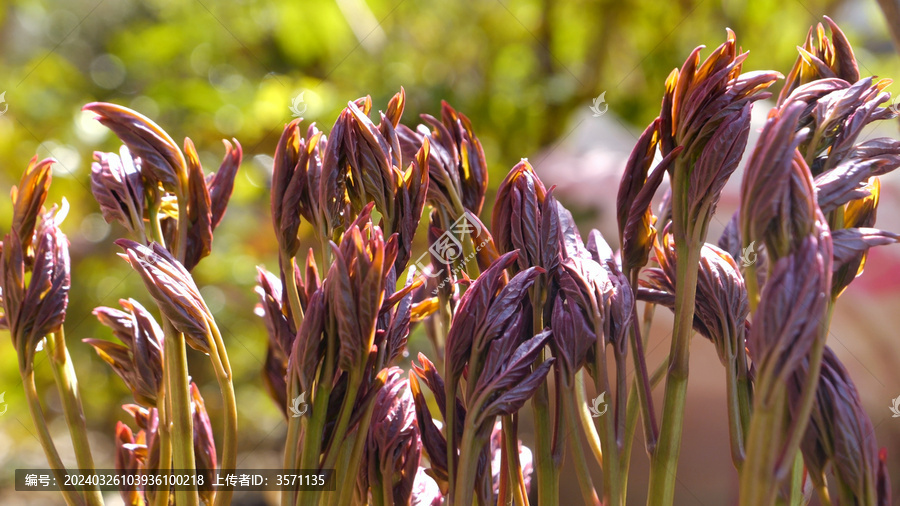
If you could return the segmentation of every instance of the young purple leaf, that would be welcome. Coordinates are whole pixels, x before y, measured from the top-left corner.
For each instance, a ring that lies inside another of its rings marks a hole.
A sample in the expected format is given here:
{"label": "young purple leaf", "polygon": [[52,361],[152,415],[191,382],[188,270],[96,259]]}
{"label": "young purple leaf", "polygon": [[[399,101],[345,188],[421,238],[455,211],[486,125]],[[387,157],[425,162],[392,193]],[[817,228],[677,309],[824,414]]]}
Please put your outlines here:
{"label": "young purple leaf", "polygon": [[11,232],[15,232],[21,243],[21,247],[29,259],[27,263],[31,264],[31,254],[30,249],[38,216],[42,211],[52,179],[52,164],[57,162],[52,158],[47,158],[38,162],[36,155],[30,161],[18,185],[12,187],[10,193],[13,206],[13,214]]}
{"label": "young purple leaf", "polygon": [[[192,416],[193,420],[193,443],[197,470],[204,470],[204,483],[213,483],[217,462],[216,451],[213,433],[209,416],[205,407],[205,403],[195,383],[191,382],[190,387]],[[207,505],[212,504],[215,493],[213,487],[200,487],[200,497],[202,502]]]}
{"label": "young purple leaf", "polygon": [[184,225],[188,226],[187,239],[187,246],[184,265],[187,270],[191,271],[203,257],[208,256],[211,251],[213,238],[211,199],[197,152],[191,140],[186,137],[184,148],[188,166],[187,219]]}
{"label": "young purple leaf", "polygon": [[856,82],[860,77],[857,63],[851,47],[846,37],[834,21],[825,16],[832,34],[831,40],[826,36],[823,25],[819,23],[815,28],[815,36],[812,26],[809,31],[803,46],[797,48],[800,54],[785,80],[785,84],[779,95],[777,104],[781,105],[794,90],[804,84],[821,79],[834,78],[839,78],[851,83]]}
{"label": "young purple leaf", "polygon": [[119,154],[111,153],[95,152],[91,172],[91,190],[100,207],[103,216],[107,223],[118,222],[133,234],[143,235],[145,207],[145,192],[144,183],[141,173],[141,160],[133,158],[127,146],[122,145]]}
{"label": "young purple leaf", "polygon": [[[734,359],[744,349],[744,335],[746,322],[749,315],[749,300],[739,266],[728,253],[711,244],[705,244],[701,252],[693,326],[696,331],[714,343],[722,365]],[[656,256],[659,268],[647,269],[647,281],[641,284],[662,293],[655,296],[652,292],[640,292],[651,296],[650,300],[674,309],[676,275],[678,258],[670,235],[666,235],[661,246],[656,246]]]}
{"label": "young purple leaf", "polygon": [[393,367],[388,370],[385,386],[379,390],[375,398],[374,409],[366,443],[366,458],[361,469],[367,483],[380,483],[386,494],[390,494],[389,504],[410,504],[421,453],[421,445],[416,417],[415,404],[408,380],[404,376],[401,368]]}
{"label": "young purple leaf", "polygon": [[741,208],[740,212],[741,236],[745,245],[758,241],[764,243],[767,251],[776,259],[783,257],[798,247],[797,242],[805,240],[812,232],[815,218],[816,203],[811,174],[807,165],[796,149],[805,137],[806,131],[797,132],[797,122],[803,111],[803,104],[791,103],[781,109],[772,110],[745,171],[741,187]]}
{"label": "young purple leaf", "polygon": [[48,334],[59,331],[65,319],[70,285],[70,262],[67,239],[58,226],[55,207],[43,216],[40,224],[34,234],[34,260],[31,277],[25,286],[26,256],[22,243],[15,228],[6,235],[3,246],[3,254],[0,260],[0,285],[3,289],[4,314],[19,360],[20,371],[26,372],[32,370],[35,352],[39,342]]}
{"label": "young purple leaf", "polygon": [[236,139],[232,139],[234,146],[228,140],[223,140],[226,151],[224,158],[218,171],[206,176],[206,184],[210,194],[212,226],[213,230],[218,226],[222,219],[233,191],[235,178],[242,161],[243,153],[241,145]]}
{"label": "young purple leaf", "polygon": [[83,341],[93,346],[100,357],[111,366],[116,374],[120,376],[134,395],[137,403],[149,407],[156,407],[158,398],[163,388],[163,332],[150,313],[134,299],[122,300],[118,301],[125,311],[104,307],[97,307],[93,312],[100,322],[111,329],[113,333],[123,344],[97,339],[84,339]]}
{"label": "young purple leaf", "polygon": [[402,125],[396,128],[404,159],[412,159],[420,149],[426,138],[429,142],[428,167],[430,183],[428,190],[428,201],[437,207],[445,209],[457,218],[459,213],[455,202],[459,202],[463,208],[478,216],[481,212],[488,183],[488,174],[483,150],[480,142],[474,134],[471,123],[467,117],[453,109],[447,102],[442,102],[442,113],[440,121],[429,115],[420,116],[427,125],[421,125],[414,131]]}
{"label": "young purple leaf", "polygon": [[792,253],[777,260],[773,266],[771,275],[761,293],[759,305],[754,314],[754,321],[747,339],[749,352],[757,369],[769,369],[772,378],[786,378],[801,365],[801,361],[808,356],[814,342],[825,337],[821,327],[827,306],[827,296],[830,292],[832,265],[832,241],[828,230],[817,223],[818,232],[803,239]]}
{"label": "young purple leaf", "polygon": [[152,120],[128,108],[114,104],[98,102],[86,104],[82,109],[97,114],[96,119],[115,133],[129,149],[132,155],[141,159],[142,175],[152,184],[162,184],[167,190],[174,191],[186,184],[188,179],[188,167],[184,156],[172,138]]}
{"label": "young purple leaf", "polygon": [[[830,461],[835,479],[840,489],[849,491],[858,504],[890,504],[890,491],[878,491],[878,475],[882,466],[876,444],[873,424],[863,407],[856,388],[845,368],[830,348],[826,347],[812,414],[801,444],[801,450],[812,481],[818,485],[823,485],[826,466]],[[789,384],[790,406],[796,406],[808,374],[808,363],[804,363],[792,378]]]}
{"label": "young purple leaf", "polygon": [[[146,453],[146,447],[140,439],[136,442],[132,430],[122,422],[117,422],[115,434],[115,468],[119,473],[128,474],[138,474],[140,470],[140,462],[143,458],[142,454]],[[124,483],[119,492],[125,504],[130,505],[137,505],[144,504],[144,499],[136,484]]]}
{"label": "young purple leaf", "polygon": [[165,249],[153,242],[149,247],[126,239],[120,239],[114,242],[126,251],[121,255],[140,275],[146,288],[158,305],[163,314],[179,332],[184,333],[186,343],[198,351],[208,354],[210,350],[209,343],[209,323],[212,318],[190,273]]}

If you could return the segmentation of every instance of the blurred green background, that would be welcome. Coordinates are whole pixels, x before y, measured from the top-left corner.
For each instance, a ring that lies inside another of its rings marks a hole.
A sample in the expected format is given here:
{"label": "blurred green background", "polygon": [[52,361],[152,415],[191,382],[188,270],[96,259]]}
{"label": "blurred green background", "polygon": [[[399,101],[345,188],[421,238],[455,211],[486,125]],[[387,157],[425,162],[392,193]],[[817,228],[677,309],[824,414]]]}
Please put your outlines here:
{"label": "blurred green background", "polygon": [[[66,198],[72,207],[63,229],[71,240],[73,287],[66,327],[91,427],[98,467],[112,467],[112,438],[116,420],[127,420],[119,405],[132,401],[126,388],[80,339],[111,336],[90,313],[98,305],[116,306],[118,298],[134,297],[152,307],[138,279],[117,256],[112,240],[125,234],[119,226],[106,226],[88,189],[92,151],[117,151],[119,142],[80,108],[90,101],[108,101],[129,106],[156,120],[178,141],[191,136],[207,171],[216,170],[223,154],[222,138],[238,138],[245,154],[229,210],[215,236],[213,252],[194,273],[225,335],[234,368],[240,414],[243,467],[277,467],[283,447],[284,424],[259,380],[267,340],[261,320],[253,314],[256,265],[277,269],[276,247],[268,216],[268,187],[274,146],[284,124],[291,119],[291,101],[302,91],[306,117],[327,131],[347,101],[370,93],[376,110],[384,108],[390,96],[404,85],[408,101],[403,123],[413,126],[421,113],[439,114],[442,98],[470,117],[487,155],[491,180],[485,212],[486,221],[497,183],[519,159],[550,150],[570,133],[572,113],[585,111],[602,91],[616,119],[637,132],[657,115],[665,78],[697,44],[715,48],[724,38],[726,26],[736,31],[740,45],[752,52],[744,68],[789,71],[809,26],[828,13],[843,27],[855,49],[863,75],[898,76],[898,59],[876,1],[762,0],[725,1],[585,0],[485,0],[481,1],[363,0],[240,1],[182,0],[75,0],[57,1],[7,0],[0,14],[0,92],[5,92],[0,119],[0,193],[6,196],[32,156],[58,158],[49,204]],[[0,418],[0,469],[45,466],[24,403],[13,350],[6,332],[0,334],[0,389],[10,410]],[[191,352],[191,367],[216,421],[220,402],[206,358]],[[38,367],[54,429],[64,432],[49,371]],[[0,503],[55,501],[55,497],[15,495],[0,485]],[[9,230],[11,201],[0,197],[0,231]],[[417,333],[411,346],[427,350],[427,343]],[[580,212],[586,228],[596,216]],[[693,494],[699,504],[722,504]]]}

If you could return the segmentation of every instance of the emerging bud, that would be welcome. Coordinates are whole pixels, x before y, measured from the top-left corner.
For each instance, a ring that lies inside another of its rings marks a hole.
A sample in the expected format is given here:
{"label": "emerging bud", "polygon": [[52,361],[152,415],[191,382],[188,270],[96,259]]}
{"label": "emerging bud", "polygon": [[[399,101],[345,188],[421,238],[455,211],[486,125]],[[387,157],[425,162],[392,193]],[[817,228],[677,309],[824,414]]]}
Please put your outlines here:
{"label": "emerging bud", "polygon": [[314,124],[309,126],[306,138],[301,137],[299,125],[301,119],[296,119],[286,126],[276,148],[272,178],[271,201],[271,212],[277,239],[281,248],[288,256],[294,256],[299,248],[298,233],[301,215],[311,223],[316,233],[322,232],[323,221],[319,190],[322,167],[320,152],[326,144],[325,137],[316,128]]}
{"label": "emerging bud", "polygon": [[126,251],[121,256],[140,274],[145,286],[160,308],[163,314],[179,332],[184,333],[186,343],[198,351],[208,354],[210,350],[209,343],[209,322],[214,320],[189,272],[165,249],[153,242],[150,247],[125,239],[118,239],[115,243]]}
{"label": "emerging bud", "polygon": [[[723,365],[739,356],[743,356],[745,327],[749,311],[749,300],[739,266],[728,253],[711,244],[705,244],[701,252],[693,326],[696,331],[713,342]],[[656,245],[656,259],[661,267],[647,270],[648,280],[642,283],[653,291],[640,290],[639,294],[642,299],[663,305],[674,310],[678,260],[671,236],[667,234],[663,240],[663,245]]]}
{"label": "emerging bud", "polygon": [[328,303],[337,322],[338,335],[340,339],[340,367],[348,371],[364,365],[374,343],[377,320],[385,295],[385,279],[392,268],[397,251],[396,235],[385,242],[381,229],[371,223],[370,214],[373,206],[369,204],[346,231],[339,246],[332,244],[334,261],[323,286],[329,295]]}
{"label": "emerging bud", "polygon": [[57,226],[62,217],[58,216],[55,208],[44,215],[38,228],[28,242],[33,243],[34,255],[31,278],[25,286],[26,252],[17,231],[28,228],[28,219],[21,218],[20,214],[14,214],[14,222],[19,218],[20,228],[14,228],[5,236],[0,263],[0,285],[2,289],[5,319],[19,359],[20,371],[27,372],[33,368],[34,357],[38,344],[48,334],[59,331],[65,319],[70,285],[70,262],[67,238]]}
{"label": "emerging bud", "polygon": [[670,165],[681,152],[681,147],[674,148],[656,167],[648,178],[648,174],[659,142],[659,117],[647,127],[634,147],[624,170],[617,197],[617,218],[620,243],[622,247],[623,271],[630,274],[646,265],[651,245],[655,239],[656,231],[654,227],[656,219],[650,208],[652,199]]}
{"label": "emerging bud", "polygon": [[[856,388],[846,370],[831,349],[826,347],[822,362],[821,371],[812,414],[801,444],[801,449],[811,479],[818,485],[824,485],[825,466],[830,462],[839,489],[849,491],[857,504],[890,504],[890,491],[879,490],[879,475],[883,464],[880,460],[875,441],[874,427],[863,406]],[[808,362],[793,375],[789,384],[790,406],[797,406],[808,375]]]}
{"label": "emerging bud", "polygon": [[421,125],[414,131],[403,125],[396,127],[404,159],[413,159],[427,138],[430,145],[428,156],[428,169],[429,175],[428,200],[437,207],[445,209],[454,216],[458,217],[456,201],[464,208],[477,216],[481,213],[488,182],[488,174],[484,153],[480,142],[474,134],[470,120],[464,115],[458,112],[447,103],[442,101],[441,121],[429,115],[420,116],[427,125]]}
{"label": "emerging bud", "polygon": [[793,91],[801,85],[822,79],[839,78],[851,83],[856,82],[860,77],[856,60],[849,42],[838,26],[829,17],[824,16],[833,35],[830,41],[826,35],[823,26],[820,22],[815,28],[815,36],[811,26],[803,46],[797,48],[800,54],[785,80],[785,84],[777,99],[780,106]]}
{"label": "emerging bud", "polygon": [[749,351],[757,370],[768,369],[772,378],[788,378],[808,355],[815,340],[826,338],[821,325],[827,308],[827,300],[831,285],[832,259],[832,241],[828,230],[820,223],[816,223],[817,233],[806,237],[791,254],[778,259],[773,265],[771,275],[761,293],[759,305],[754,315],[754,321],[747,339]]}
{"label": "emerging bud", "polygon": [[[532,267],[521,272],[507,283],[504,271],[516,261],[518,255],[513,251],[502,256],[473,282],[460,299],[447,336],[445,349],[447,381],[457,382],[468,364],[471,355],[483,358],[492,342],[504,335],[514,335],[517,340],[523,328],[519,308],[528,295],[528,291],[540,271]],[[472,382],[479,372],[470,369],[467,381]]]}
{"label": "emerging bud", "polygon": [[549,273],[554,273],[559,267],[560,228],[557,202],[546,189],[527,160],[521,160],[510,172],[501,184],[497,194],[492,220],[498,249],[503,253],[519,250],[516,272],[535,266],[540,267]]}
{"label": "emerging bud", "polygon": [[[126,425],[121,422],[117,422],[115,437],[116,441],[115,468],[121,474],[139,474],[141,463],[145,456],[146,447],[142,432],[138,434],[139,438],[135,440],[132,430]],[[130,484],[126,481],[120,489],[120,494],[126,505],[140,505],[144,503],[142,495],[136,484]]]}
{"label": "emerging bud", "polygon": [[130,233],[143,237],[145,206],[145,190],[141,170],[141,160],[133,158],[127,147],[123,145],[120,150],[120,154],[99,152],[95,152],[91,172],[91,190],[100,207],[103,216],[107,223],[117,222],[126,228]]}
{"label": "emerging bud", "polygon": [[817,205],[811,174],[806,163],[796,148],[805,137],[806,131],[796,132],[798,119],[803,111],[803,104],[792,103],[781,109],[776,109],[771,112],[745,171],[741,187],[741,235],[745,245],[758,241],[763,242],[772,260],[781,258],[799,247],[798,243],[806,240],[813,230]]}
{"label": "emerging bud", "polygon": [[673,203],[672,213],[673,229],[677,240],[689,240],[695,236],[704,241],[709,219],[715,210],[722,189],[739,162],[748,138],[751,106],[754,101],[770,96],[765,90],[781,76],[777,72],[764,71],[741,74],[742,64],[748,53],[737,54],[736,40],[733,32],[729,29],[726,42],[720,45],[701,65],[699,55],[701,48],[695,49],[680,69],[673,70],[667,80],[659,126],[660,148],[663,156],[667,156],[680,146],[683,150],[668,168],[672,181]]}
{"label": "emerging bud", "polygon": [[231,195],[235,176],[240,164],[242,153],[240,145],[235,139],[237,149],[233,150],[230,143],[224,140],[226,147],[226,155],[219,172],[204,176],[196,150],[191,139],[185,138],[185,147],[188,165],[187,218],[186,223],[188,227],[185,267],[190,272],[199,261],[211,252],[214,231],[222,218]]}
{"label": "emerging bud", "polygon": [[118,301],[125,311],[104,307],[98,307],[92,312],[103,324],[110,328],[123,345],[99,339],[87,339],[83,341],[94,347],[99,356],[110,365],[132,391],[137,402],[142,405],[156,408],[158,397],[163,388],[163,332],[150,313],[134,299]]}
{"label": "emerging bud", "polygon": [[366,443],[366,456],[361,471],[361,478],[367,483],[381,483],[385,491],[385,504],[409,504],[411,498],[418,469],[421,450],[418,427],[416,421],[415,405],[408,381],[400,368],[393,367],[388,370],[385,386],[376,395],[374,409]]}
{"label": "emerging bud", "polygon": [[98,121],[116,134],[129,149],[132,155],[141,159],[142,174],[152,186],[160,184],[167,190],[175,191],[188,181],[188,166],[183,154],[174,141],[163,129],[150,119],[128,108],[110,103],[94,102],[84,106],[82,110],[94,112]]}

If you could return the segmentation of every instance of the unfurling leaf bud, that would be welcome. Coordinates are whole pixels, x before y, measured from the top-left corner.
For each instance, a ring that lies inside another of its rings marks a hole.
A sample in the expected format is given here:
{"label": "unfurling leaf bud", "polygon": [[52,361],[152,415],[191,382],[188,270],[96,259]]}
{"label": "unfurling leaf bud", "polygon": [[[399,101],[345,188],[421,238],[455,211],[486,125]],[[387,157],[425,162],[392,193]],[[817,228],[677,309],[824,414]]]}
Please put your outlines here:
{"label": "unfurling leaf bud", "polygon": [[121,254],[140,275],[149,293],[157,303],[162,313],[180,333],[184,333],[186,343],[196,350],[208,354],[210,350],[209,343],[210,323],[213,319],[190,273],[165,249],[153,242],[149,247],[126,239],[118,239],[115,243],[124,249],[125,253]]}
{"label": "unfurling leaf bud", "polygon": [[150,313],[134,299],[118,301],[125,311],[104,307],[98,307],[92,312],[102,324],[110,328],[123,345],[108,341],[96,339],[86,339],[83,341],[94,347],[99,356],[110,365],[132,391],[138,404],[149,407],[156,407],[158,397],[163,389],[163,332]]}

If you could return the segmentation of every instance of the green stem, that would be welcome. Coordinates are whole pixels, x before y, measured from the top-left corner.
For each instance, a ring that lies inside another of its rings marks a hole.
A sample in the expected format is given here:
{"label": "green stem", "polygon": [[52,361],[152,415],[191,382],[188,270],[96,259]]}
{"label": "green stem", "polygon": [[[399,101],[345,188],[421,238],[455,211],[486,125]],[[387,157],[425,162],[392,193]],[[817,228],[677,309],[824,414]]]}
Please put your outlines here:
{"label": "green stem", "polygon": [[[39,396],[36,389],[33,370],[31,371],[20,371],[31,416],[38,433],[38,437],[52,471],[58,483],[65,483],[66,469],[53,442],[44,418]],[[84,505],[85,501],[74,490],[60,490],[68,506],[77,506]]]}
{"label": "green stem", "polygon": [[569,387],[564,387],[564,397],[566,412],[564,418],[568,426],[568,430],[572,436],[572,447],[575,467],[579,485],[585,505],[592,505],[599,506],[600,503],[592,482],[585,452],[578,435],[580,431],[576,419],[578,410],[576,396],[576,392],[573,385]]}
{"label": "green stem", "polygon": [[[623,454],[621,465],[622,473],[622,486],[623,502],[627,499],[628,481],[633,440],[636,429],[638,410],[638,390],[640,386],[637,378],[634,378],[632,389],[629,393],[626,403],[626,424]],[[641,331],[642,348],[646,347],[648,341],[655,309],[655,304],[645,302]],[[652,389],[656,386],[664,371],[662,364],[649,379],[649,390],[652,394]],[[645,444],[648,454],[652,455],[656,442],[652,449]],[[648,405],[652,406],[652,398],[648,400]],[[664,364],[669,362],[667,357]],[[658,431],[654,434],[658,437]],[[657,426],[654,421],[653,427]]]}
{"label": "green stem", "polygon": [[445,383],[445,393],[446,403],[445,436],[447,443],[448,481],[450,489],[449,492],[449,504],[454,504],[454,496],[457,477],[457,446],[455,430],[456,403],[457,389],[457,381],[450,380]]}
{"label": "green stem", "polygon": [[354,494],[356,481],[358,474],[363,449],[367,438],[368,430],[374,410],[375,402],[369,402],[365,412],[360,422],[353,441],[352,451],[349,464],[346,469],[341,489],[340,498],[338,506],[348,506]]}
{"label": "green stem", "polygon": [[[84,474],[91,474],[94,470],[94,464],[87,433],[87,429],[75,371],[67,348],[65,344],[64,329],[60,326],[60,330],[47,336],[48,353],[51,360],[54,378],[61,398],[64,415],[69,431],[80,472]],[[100,505],[104,504],[102,495],[97,485],[86,485],[84,491],[86,500],[88,505]]]}
{"label": "green stem", "polygon": [[[334,336],[336,331],[331,324],[329,331],[326,335],[328,340],[325,361],[316,384],[316,392],[313,401],[311,418],[307,425],[307,429],[303,436],[303,442],[300,460],[300,469],[307,470],[316,470],[320,468],[321,441],[330,397],[333,387],[335,347]],[[300,490],[297,494],[295,504],[303,504],[304,491]]]}
{"label": "green stem", "polygon": [[822,506],[832,506],[832,503],[827,486],[823,479],[822,482],[814,487],[816,491]]}
{"label": "green stem", "polygon": [[393,504],[392,497],[388,494],[388,490],[383,483],[383,478],[370,482],[372,501],[373,506],[388,506]]}
{"label": "green stem", "polygon": [[477,466],[476,461],[480,452],[478,447],[475,444],[472,426],[467,423],[463,434],[460,452],[459,473],[455,486],[454,497],[454,501],[449,502],[449,504],[472,505],[474,497],[474,489]]}
{"label": "green stem", "polygon": [[801,506],[803,502],[802,482],[804,465],[802,456],[799,453],[794,456],[791,474],[791,482],[789,504],[791,506]]}
{"label": "green stem", "polygon": [[299,331],[304,317],[304,313],[302,307],[299,297],[298,289],[295,274],[295,257],[289,257],[283,250],[281,253],[281,260],[285,283],[284,289],[287,291],[289,303],[291,309],[293,321],[296,330]]}
{"label": "green stem", "polygon": [[770,506],[774,504],[779,489],[778,482],[773,479],[773,473],[776,465],[778,446],[773,444],[773,438],[782,433],[784,422],[784,411],[787,399],[785,385],[771,378],[761,377],[758,391],[768,393],[768,398],[759,397],[755,406],[746,444],[747,456],[741,471],[740,482],[740,506]]}
{"label": "green stem", "polygon": [[578,400],[579,407],[578,412],[583,431],[588,441],[588,444],[598,464],[603,468],[603,452],[601,442],[589,410],[586,404],[586,397],[584,383],[584,370],[583,368],[576,373],[575,386],[575,394]]}
{"label": "green stem", "polygon": [[519,457],[518,442],[517,420],[515,420],[517,414],[502,416],[502,426],[504,446],[503,449],[505,455],[507,467],[506,468],[508,480],[507,484],[513,503],[517,506],[528,506],[527,492],[525,488]]}
{"label": "green stem", "polygon": [[339,414],[337,422],[331,436],[329,444],[325,452],[325,456],[323,460],[322,468],[327,469],[332,467],[337,459],[340,450],[347,435],[347,430],[353,409],[355,405],[360,382],[359,368],[354,368],[349,375],[347,388]]}
{"label": "green stem", "polygon": [[[640,406],[644,429],[645,447],[648,453],[652,455],[655,450],[658,438],[658,428],[652,401],[652,394],[644,349],[648,336],[639,333],[641,329],[637,319],[637,309],[636,304],[632,311],[632,323],[629,333],[633,355],[636,379],[633,390],[637,390],[637,398]],[[637,291],[639,270],[631,274],[630,280],[635,300],[637,300]],[[649,328],[648,319],[652,320],[652,306],[648,314],[645,307],[645,322]],[[622,478],[627,482],[627,471]]]}
{"label": "green stem", "polygon": [[[171,408],[170,412],[174,470],[193,472],[196,468],[193,444],[193,423],[191,413],[191,404],[189,388],[189,377],[186,354],[186,347],[183,334],[177,332],[168,319],[163,318],[164,342],[164,375],[166,379],[166,391],[170,394]],[[175,502],[180,506],[196,506],[199,502],[196,488],[180,487],[175,491]]]}
{"label": "green stem", "polygon": [[[225,421],[223,451],[220,468],[230,470],[236,468],[237,456],[237,409],[233,383],[233,375],[223,339],[215,322],[211,320],[208,323],[211,331],[210,348],[209,354],[223,399],[223,404]],[[215,505],[222,506],[231,504],[231,499],[234,489],[226,488],[221,490],[216,494]]]}
{"label": "green stem", "polygon": [[689,368],[690,344],[691,340],[700,252],[700,242],[693,239],[685,240],[684,236],[676,231],[677,273],[676,285],[675,324],[670,353],[670,363],[668,371],[664,397],[661,429],[657,449],[651,459],[651,465],[648,500],[648,506],[663,506],[673,504],[677,468],[680,451],[685,409]]}
{"label": "green stem", "polygon": [[747,291],[751,314],[755,312],[759,302],[760,292],[756,270],[756,263],[745,266],[744,277],[745,287]]}
{"label": "green stem", "polygon": [[[544,380],[537,389],[532,400],[536,436],[535,449],[535,468],[537,476],[538,496],[538,506],[556,505],[559,501],[559,460],[553,451],[553,440],[554,428],[550,414],[551,410],[548,380]],[[545,293],[541,277],[539,277],[530,290],[533,310],[533,336],[543,331],[543,312]],[[534,364],[535,368],[540,366],[546,359],[546,347],[540,353]]]}
{"label": "green stem", "polygon": [[[170,381],[168,377],[168,366],[164,364],[163,371],[164,380],[162,391],[158,399],[158,434],[160,445],[160,457],[159,470],[163,472],[171,469],[173,456],[172,449],[172,435],[173,425],[171,419],[172,414],[171,403]],[[144,234],[143,238],[148,245],[152,240],[165,249],[166,244],[159,217],[159,212],[161,201],[159,191],[148,192],[149,205],[148,210],[150,235],[148,236],[141,220],[141,228]],[[168,506],[170,497],[170,488],[159,488],[155,491],[154,506]]]}
{"label": "green stem", "polygon": [[[739,389],[736,364],[733,350],[728,350],[731,356],[727,357],[726,364],[726,383],[729,430],[732,459],[735,467],[739,472],[746,457],[744,446],[745,441],[743,420],[741,411]],[[725,341],[730,343],[730,340]]]}
{"label": "green stem", "polygon": [[[290,416],[287,421],[288,427],[285,443],[285,450],[283,462],[283,470],[287,472],[298,469],[297,453],[299,442],[299,435],[303,433],[302,423],[305,417],[300,417]],[[281,506],[288,506],[293,503],[295,499],[293,490],[283,490],[281,496]],[[293,399],[296,395],[296,389],[293,382],[288,374],[289,382],[287,386],[287,399]]]}
{"label": "green stem", "polygon": [[[625,445],[622,459],[620,467],[623,475],[622,485],[623,503],[627,497],[627,489],[630,465],[635,431],[636,433],[638,411],[636,386],[637,378],[634,379],[635,385],[629,393],[627,404],[627,415]],[[650,377],[649,382],[651,390],[657,386],[664,376],[669,362],[668,355],[660,365],[654,371]]]}
{"label": "green stem", "polygon": [[[599,416],[600,427],[599,432],[601,438],[603,451],[603,490],[604,504],[608,506],[619,506],[621,502],[621,488],[620,452],[616,436],[616,422],[610,420],[612,416]],[[610,387],[607,367],[606,346],[605,339],[597,339],[595,346],[595,367],[596,375],[594,379],[596,391],[603,392],[610,392]],[[602,325],[602,316],[596,313],[593,317],[595,336],[604,336]],[[599,307],[596,301],[592,303],[595,308]]]}
{"label": "green stem", "polygon": [[[635,370],[635,379],[633,391],[636,390],[644,426],[645,446],[649,454],[653,453],[657,444],[658,430],[652,402],[652,394],[643,345],[642,336],[638,335],[639,329],[635,307],[630,334]],[[633,286],[636,286],[636,278]]]}
{"label": "green stem", "polygon": [[[160,446],[160,458],[158,467],[160,474],[167,474],[171,468],[172,454],[172,450],[169,427],[166,421],[168,418],[168,410],[166,406],[168,401],[168,397],[164,389],[158,400],[158,411],[159,423],[157,432]],[[169,488],[159,488],[156,492],[153,502],[154,506],[169,506]]]}
{"label": "green stem", "polygon": [[[334,492],[328,493],[316,493],[312,501],[308,501],[310,505],[319,506],[338,506],[343,490],[339,483]],[[350,465],[351,456],[353,448],[352,445],[345,444],[341,448],[338,460],[335,465],[335,470],[342,469],[348,469]],[[335,480],[339,479],[335,474]],[[343,480],[343,475],[340,479]]]}

